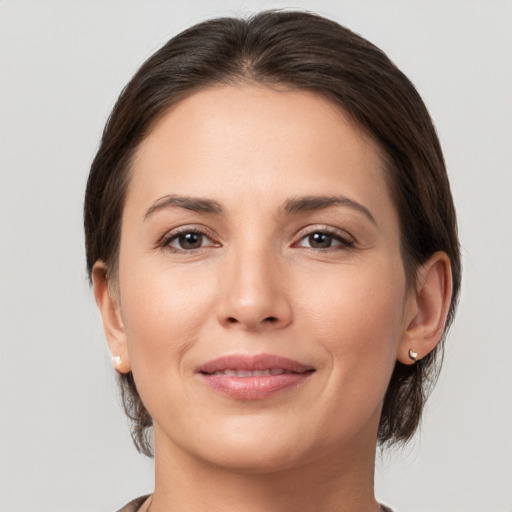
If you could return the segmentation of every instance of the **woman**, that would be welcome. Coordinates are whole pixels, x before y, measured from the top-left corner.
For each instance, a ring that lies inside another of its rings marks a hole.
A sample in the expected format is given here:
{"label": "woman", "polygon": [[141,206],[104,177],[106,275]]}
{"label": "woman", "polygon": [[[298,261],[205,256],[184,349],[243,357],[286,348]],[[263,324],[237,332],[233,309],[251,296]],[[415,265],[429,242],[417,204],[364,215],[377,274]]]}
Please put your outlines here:
{"label": "woman", "polygon": [[151,456],[150,430],[152,426],[156,472],[154,494],[132,501],[123,511],[221,510],[366,511],[388,510],[374,499],[373,478],[376,444],[404,443],[415,433],[430,386],[435,379],[444,334],[453,317],[460,281],[460,261],[454,208],[439,142],[423,102],[408,79],[375,46],[332,21],[307,13],[270,11],[246,20],[224,18],[199,24],[173,38],[143,65],[122,93],[109,120],[90,173],[85,200],[86,261],[138,450]]}

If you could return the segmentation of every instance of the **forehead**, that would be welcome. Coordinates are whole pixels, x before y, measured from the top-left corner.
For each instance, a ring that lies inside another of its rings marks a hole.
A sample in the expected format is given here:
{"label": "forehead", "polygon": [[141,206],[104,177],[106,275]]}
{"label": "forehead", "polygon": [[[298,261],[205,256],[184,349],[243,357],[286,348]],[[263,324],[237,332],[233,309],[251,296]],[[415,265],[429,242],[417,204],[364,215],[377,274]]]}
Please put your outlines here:
{"label": "forehead", "polygon": [[378,146],[344,114],[341,108],[320,95],[305,91],[276,90],[264,86],[240,85],[213,87],[199,91],[175,105],[160,118],[138,149],[133,163],[131,181],[128,191],[127,205],[134,199],[141,203],[148,203],[166,194],[200,195],[227,202],[243,197],[248,200],[280,201],[294,195],[336,193],[336,191],[371,207],[374,202],[391,203],[385,181],[382,158]]}

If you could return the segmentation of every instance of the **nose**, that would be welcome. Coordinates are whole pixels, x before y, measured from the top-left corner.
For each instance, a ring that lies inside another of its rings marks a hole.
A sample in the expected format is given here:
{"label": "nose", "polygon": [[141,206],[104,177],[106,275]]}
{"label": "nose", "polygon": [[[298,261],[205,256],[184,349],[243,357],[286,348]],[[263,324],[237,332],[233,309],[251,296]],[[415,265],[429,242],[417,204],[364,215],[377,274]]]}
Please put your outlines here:
{"label": "nose", "polygon": [[236,328],[254,332],[286,328],[292,321],[293,317],[285,268],[279,260],[279,256],[260,249],[240,251],[225,262],[226,267],[220,280],[219,285],[220,299],[217,306],[217,317],[222,326],[231,329]]}

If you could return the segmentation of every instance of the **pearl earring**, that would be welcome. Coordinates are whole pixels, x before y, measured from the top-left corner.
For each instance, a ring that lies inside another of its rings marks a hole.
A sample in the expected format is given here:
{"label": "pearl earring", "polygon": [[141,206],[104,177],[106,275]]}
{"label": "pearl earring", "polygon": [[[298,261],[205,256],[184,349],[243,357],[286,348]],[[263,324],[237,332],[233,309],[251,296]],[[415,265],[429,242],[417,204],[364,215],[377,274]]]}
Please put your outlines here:
{"label": "pearl earring", "polygon": [[119,366],[121,363],[121,357],[117,355],[116,356],[112,356],[112,361],[115,367]]}
{"label": "pearl earring", "polygon": [[412,361],[416,362],[418,359],[418,353],[416,352],[412,349],[410,349],[409,352],[409,356]]}

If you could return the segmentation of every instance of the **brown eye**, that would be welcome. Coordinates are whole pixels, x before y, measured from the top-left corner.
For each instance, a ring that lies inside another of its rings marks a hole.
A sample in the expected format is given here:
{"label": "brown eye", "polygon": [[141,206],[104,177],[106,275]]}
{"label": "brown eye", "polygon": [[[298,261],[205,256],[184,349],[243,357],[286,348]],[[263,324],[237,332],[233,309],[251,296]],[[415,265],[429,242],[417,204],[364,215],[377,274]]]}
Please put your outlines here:
{"label": "brown eye", "polygon": [[176,252],[185,251],[190,251],[204,247],[214,245],[212,241],[203,233],[195,231],[184,231],[182,232],[171,236],[165,241],[164,246],[165,246]]}
{"label": "brown eye", "polygon": [[314,233],[307,236],[310,247],[322,249],[327,248],[332,246],[333,237],[325,233]]}
{"label": "brown eye", "polygon": [[178,236],[177,241],[181,249],[195,249],[201,247],[203,239],[203,235],[195,232],[186,233]]}
{"label": "brown eye", "polygon": [[326,231],[318,231],[312,232],[302,237],[297,245],[300,247],[304,247],[312,249],[324,250],[336,248],[341,249],[354,247],[354,241],[347,236],[343,236],[337,232]]}

